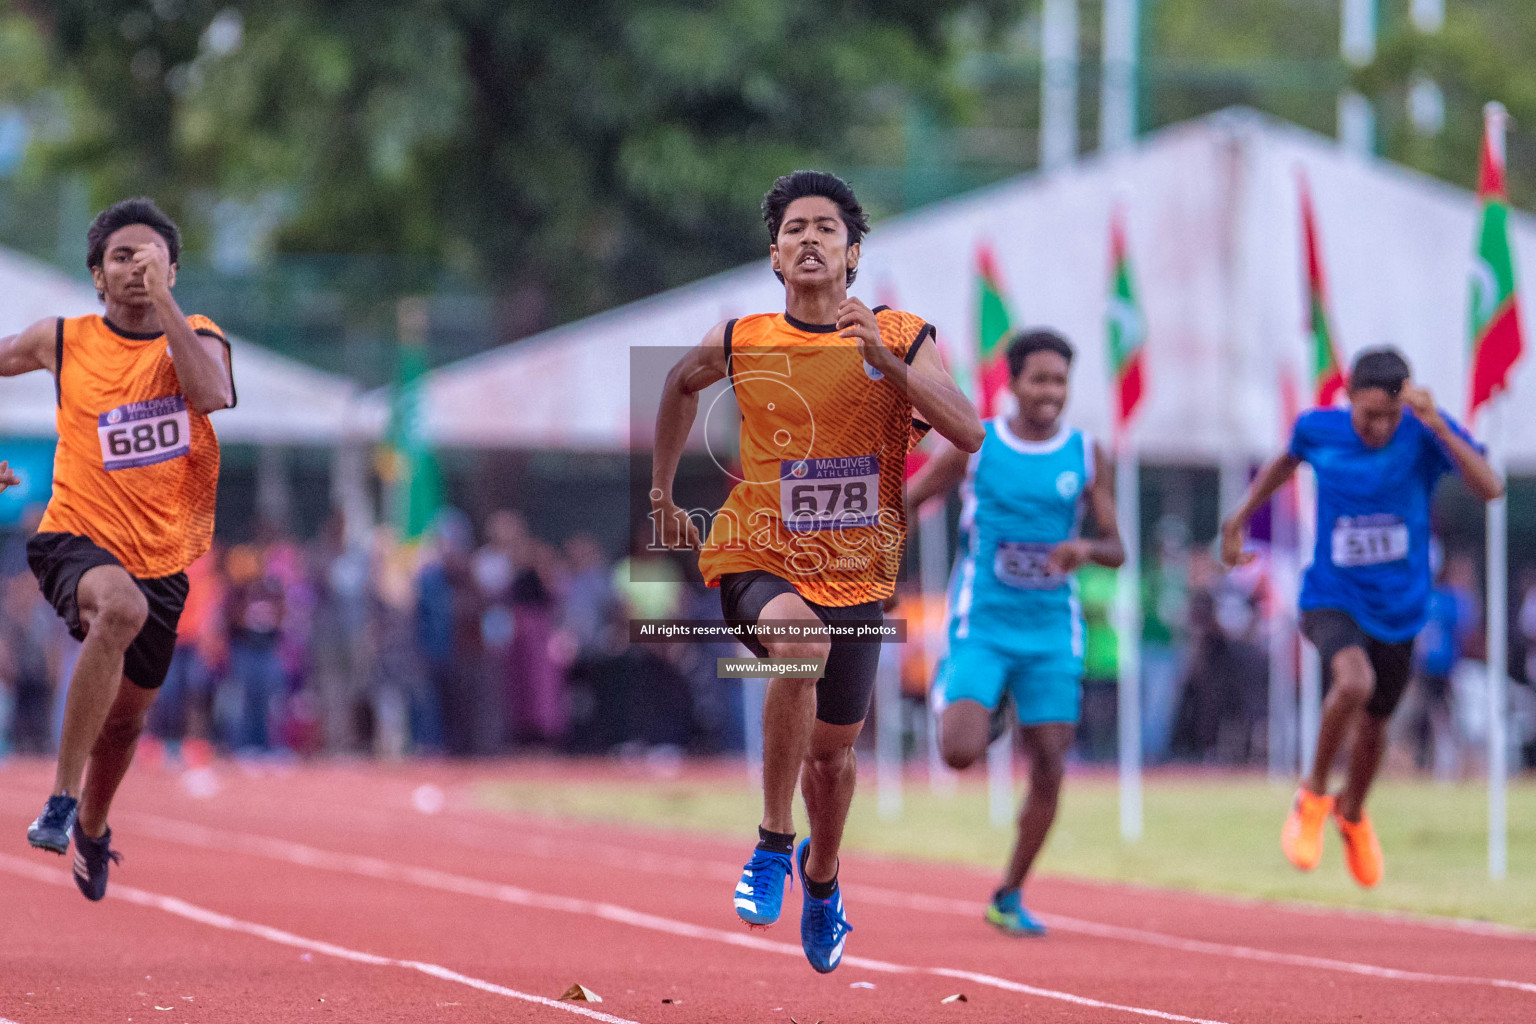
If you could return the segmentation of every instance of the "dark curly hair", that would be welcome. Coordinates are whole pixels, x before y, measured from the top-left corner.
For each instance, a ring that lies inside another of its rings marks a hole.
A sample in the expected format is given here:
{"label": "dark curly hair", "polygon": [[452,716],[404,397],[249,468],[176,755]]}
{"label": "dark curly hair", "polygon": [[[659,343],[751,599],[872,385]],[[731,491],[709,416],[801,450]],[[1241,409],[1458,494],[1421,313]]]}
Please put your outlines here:
{"label": "dark curly hair", "polygon": [[[868,219],[849,184],[832,173],[818,171],[801,170],[778,177],[763,199],[762,210],[771,243],[775,243],[788,206],[797,199],[817,196],[827,198],[838,206],[847,231],[849,246],[859,242],[870,231]],[[850,285],[856,277],[856,269],[849,267],[845,279]],[[775,272],[780,281],[784,280],[782,273]]]}
{"label": "dark curly hair", "polygon": [[179,258],[180,232],[176,224],[149,198],[139,197],[119,201],[98,214],[87,231],[87,266],[91,271],[103,265],[107,241],[113,233],[124,227],[135,224],[142,224],[156,231],[165,241],[169,254],[169,263],[176,264]]}
{"label": "dark curly hair", "polygon": [[1046,351],[1053,352],[1063,357],[1070,366],[1074,357],[1074,351],[1070,343],[1058,333],[1049,329],[1036,329],[1016,334],[1006,348],[1006,357],[1011,379],[1015,379],[1021,374],[1029,356],[1037,352]]}
{"label": "dark curly hair", "polygon": [[1382,389],[1391,397],[1398,398],[1404,384],[1411,375],[1410,367],[1403,355],[1395,348],[1388,346],[1366,349],[1356,357],[1349,376],[1348,389],[1352,392],[1374,388]]}

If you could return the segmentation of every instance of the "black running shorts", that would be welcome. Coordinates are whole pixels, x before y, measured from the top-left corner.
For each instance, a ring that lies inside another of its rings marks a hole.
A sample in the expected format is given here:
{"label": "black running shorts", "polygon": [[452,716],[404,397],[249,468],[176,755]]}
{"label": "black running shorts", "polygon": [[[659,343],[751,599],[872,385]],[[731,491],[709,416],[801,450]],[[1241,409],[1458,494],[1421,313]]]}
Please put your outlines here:
{"label": "black running shorts", "polygon": [[[862,722],[868,714],[880,655],[880,642],[843,639],[832,639],[824,676],[817,684],[817,719],[830,725],[854,725]],[[719,580],[723,614],[727,623],[736,626],[757,624],[765,606],[777,595],[798,593],[787,580],[765,571],[723,574]],[[843,607],[805,602],[824,623],[860,621],[879,622],[883,620],[882,602],[876,601]],[[769,653],[757,638],[743,636],[742,641],[757,657],[768,657]]]}
{"label": "black running shorts", "polygon": [[[122,564],[116,557],[84,536],[57,532],[40,532],[27,542],[27,559],[43,594],[77,640],[85,640],[86,630],[80,620],[77,591],[81,577],[88,571],[99,566]],[[175,647],[177,626],[187,597],[188,581],[185,572],[161,578],[134,579],[149,604],[145,624],[125,653],[124,676],[135,685],[147,689],[158,689],[166,678]]]}
{"label": "black running shorts", "polygon": [[1367,714],[1382,720],[1390,718],[1401,700],[1410,678],[1413,646],[1412,640],[1394,643],[1379,640],[1366,634],[1351,615],[1339,609],[1315,609],[1302,612],[1301,624],[1302,632],[1318,651],[1322,665],[1322,678],[1325,695],[1332,682],[1332,660],[1335,654],[1350,647],[1359,647],[1364,651],[1373,669],[1375,685],[1366,707]]}

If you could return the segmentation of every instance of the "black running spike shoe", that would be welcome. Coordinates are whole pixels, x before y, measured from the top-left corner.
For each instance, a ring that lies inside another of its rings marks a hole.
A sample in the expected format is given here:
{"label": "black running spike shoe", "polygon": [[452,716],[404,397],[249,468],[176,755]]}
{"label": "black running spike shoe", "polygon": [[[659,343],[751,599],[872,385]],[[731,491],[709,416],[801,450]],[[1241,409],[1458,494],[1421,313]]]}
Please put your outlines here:
{"label": "black running spike shoe", "polygon": [[50,796],[41,814],[28,828],[28,842],[34,847],[63,855],[68,851],[72,829],[75,822],[78,804],[76,798],[66,795]]}
{"label": "black running spike shoe", "polygon": [[78,888],[90,901],[99,901],[104,898],[107,889],[109,864],[121,862],[121,854],[110,848],[111,828],[107,829],[99,839],[93,839],[85,834],[77,823],[73,830],[75,853],[73,873]]}

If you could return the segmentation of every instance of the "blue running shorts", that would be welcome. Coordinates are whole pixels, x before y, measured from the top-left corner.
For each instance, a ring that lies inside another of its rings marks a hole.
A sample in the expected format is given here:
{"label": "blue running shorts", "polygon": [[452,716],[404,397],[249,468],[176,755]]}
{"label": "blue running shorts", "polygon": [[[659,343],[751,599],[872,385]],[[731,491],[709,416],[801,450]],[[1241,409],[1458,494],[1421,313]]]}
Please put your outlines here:
{"label": "blue running shorts", "polygon": [[1016,653],[1002,651],[982,641],[969,640],[952,641],[949,652],[939,668],[936,687],[939,709],[958,700],[974,700],[990,710],[997,708],[1005,689],[1012,695],[1020,724],[1076,723],[1080,717],[1082,660],[1067,649],[1034,653]]}

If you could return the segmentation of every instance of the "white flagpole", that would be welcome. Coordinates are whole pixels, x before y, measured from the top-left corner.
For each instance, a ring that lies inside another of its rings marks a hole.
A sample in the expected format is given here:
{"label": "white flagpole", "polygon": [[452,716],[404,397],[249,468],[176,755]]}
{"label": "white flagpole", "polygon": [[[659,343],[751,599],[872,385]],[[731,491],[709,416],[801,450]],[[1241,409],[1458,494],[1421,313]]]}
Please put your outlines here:
{"label": "white flagpole", "polygon": [[1296,530],[1284,489],[1271,502],[1271,581],[1269,639],[1270,676],[1268,721],[1269,777],[1272,782],[1289,782],[1292,776],[1291,767],[1296,757],[1297,701],[1297,674],[1295,636],[1295,617],[1297,552],[1293,546]]}
{"label": "white flagpole", "polygon": [[1100,119],[1100,148],[1105,151],[1113,151],[1130,145],[1135,139],[1136,123],[1137,41],[1141,0],[1105,0],[1103,7],[1102,65]]}
{"label": "white flagpole", "polygon": [[[1508,629],[1507,500],[1502,495],[1487,505],[1486,640],[1487,653],[1489,850],[1488,858],[1490,878],[1501,881],[1507,875],[1507,720]],[[1497,395],[1486,404],[1486,433],[1489,463],[1502,482],[1505,478],[1504,430],[1506,398]],[[1485,129],[1495,158],[1502,167],[1505,163],[1505,137],[1507,113],[1503,105],[1493,101],[1484,107]]]}
{"label": "white flagpole", "polygon": [[882,820],[893,820],[901,817],[903,809],[903,780],[901,664],[904,645],[881,644],[876,676],[877,754],[878,817]]}
{"label": "white flagpole", "polygon": [[763,678],[747,678],[742,680],[743,696],[744,741],[748,774],[752,788],[757,789],[761,787],[763,780],[764,735],[763,728],[763,706],[766,696],[767,680]]}
{"label": "white flagpole", "polygon": [[[919,512],[919,564],[920,588],[923,596],[922,641],[929,664],[936,666],[945,652],[945,623],[942,616],[931,616],[929,611],[938,606],[946,588],[948,552],[944,502],[930,501]],[[928,774],[931,793],[951,796],[957,788],[957,774],[943,762],[938,745],[938,714],[930,691],[926,709],[928,747]]]}
{"label": "white flagpole", "polygon": [[1120,532],[1126,556],[1125,562],[1118,575],[1116,628],[1118,647],[1118,736],[1120,828],[1123,841],[1134,842],[1141,837],[1143,830],[1140,668],[1139,660],[1142,618],[1141,601],[1139,463],[1134,443],[1125,438],[1117,452],[1116,475],[1116,496]]}
{"label": "white flagpole", "polygon": [[[1507,498],[1501,496],[1487,505],[1487,582],[1486,611],[1488,683],[1488,728],[1487,735],[1489,830],[1488,856],[1490,877],[1496,880],[1505,879],[1507,872],[1507,757],[1506,720],[1508,704],[1507,691]],[[1488,404],[1486,418],[1489,462],[1502,481],[1505,475],[1503,440],[1504,400],[1496,399]]]}
{"label": "white flagpole", "polygon": [[[1322,668],[1317,650],[1308,643],[1302,646],[1300,677],[1298,767],[1300,776],[1304,778],[1311,772],[1321,720],[1321,682]],[[1309,467],[1303,466],[1298,469],[1295,479],[1298,492],[1298,562],[1304,567],[1311,564],[1317,533],[1315,480]]]}
{"label": "white flagpole", "polygon": [[994,827],[1001,828],[1008,826],[1014,818],[1014,758],[1013,731],[1011,724],[987,750],[987,762],[989,801],[989,820]]}
{"label": "white flagpole", "polygon": [[1077,104],[1079,31],[1078,0],[1044,0],[1041,31],[1042,45],[1040,148],[1040,169],[1050,171],[1069,166],[1076,160],[1078,143],[1078,109]]}

